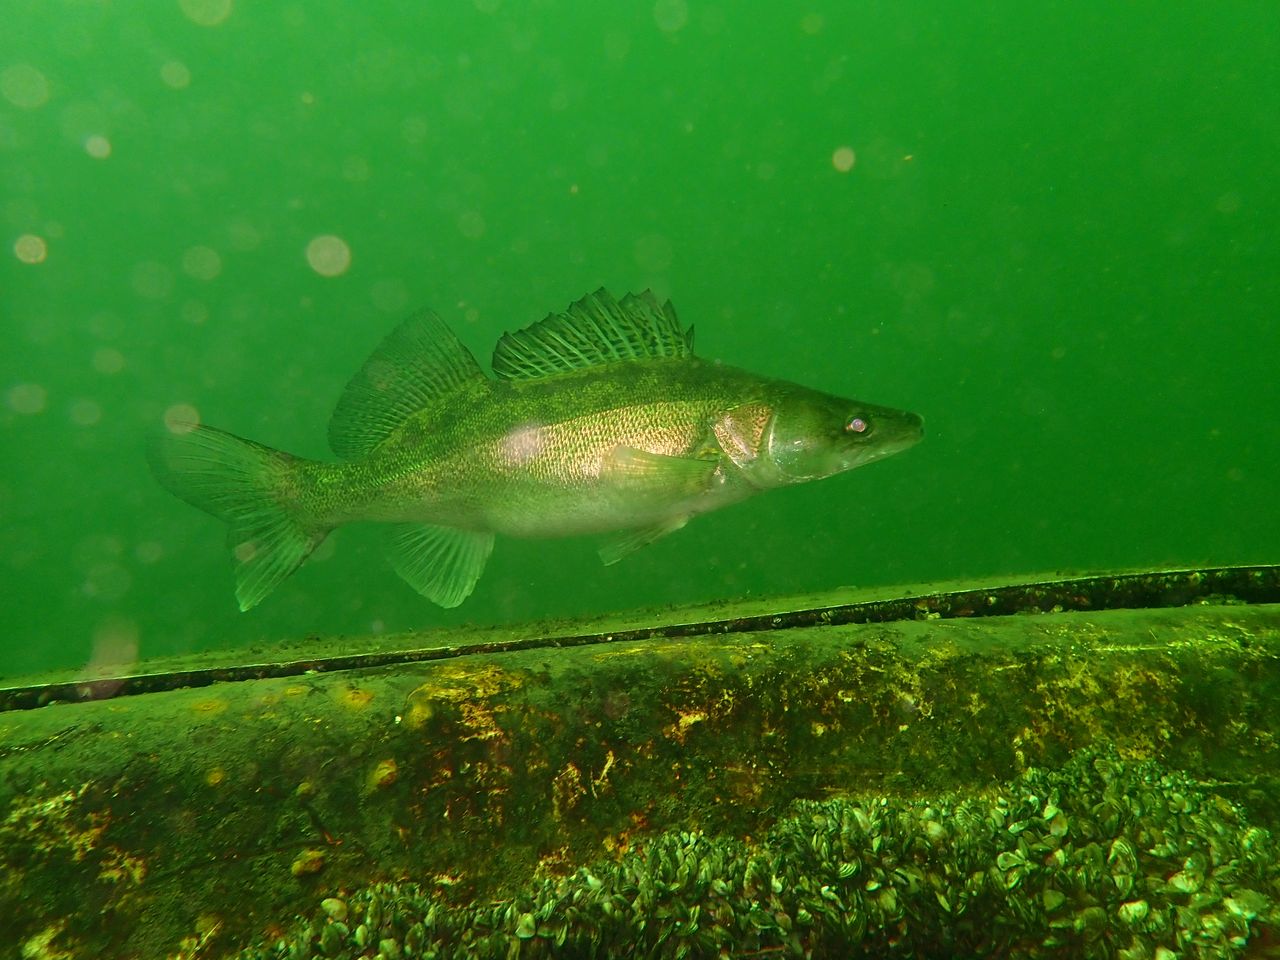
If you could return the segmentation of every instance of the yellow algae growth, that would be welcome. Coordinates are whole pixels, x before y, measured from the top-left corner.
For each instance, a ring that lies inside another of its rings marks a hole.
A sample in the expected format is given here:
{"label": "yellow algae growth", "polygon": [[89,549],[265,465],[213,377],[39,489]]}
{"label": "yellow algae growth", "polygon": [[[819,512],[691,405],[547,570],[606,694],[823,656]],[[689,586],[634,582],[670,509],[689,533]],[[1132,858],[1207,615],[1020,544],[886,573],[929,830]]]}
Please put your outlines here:
{"label": "yellow algae growth", "polygon": [[480,666],[449,664],[434,670],[427,680],[408,695],[404,723],[411,729],[420,729],[436,715],[438,705],[461,706],[468,719],[468,726],[480,722],[484,725],[491,723],[491,710],[478,704],[498,694],[522,687],[525,682],[520,674],[503,670],[491,663]]}

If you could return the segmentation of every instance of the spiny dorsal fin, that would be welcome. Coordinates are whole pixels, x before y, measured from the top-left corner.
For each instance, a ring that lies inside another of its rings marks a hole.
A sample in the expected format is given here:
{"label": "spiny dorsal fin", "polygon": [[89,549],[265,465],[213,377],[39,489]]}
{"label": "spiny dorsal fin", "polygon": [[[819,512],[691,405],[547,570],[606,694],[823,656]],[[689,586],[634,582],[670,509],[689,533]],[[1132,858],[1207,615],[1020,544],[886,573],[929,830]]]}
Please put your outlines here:
{"label": "spiny dorsal fin", "polygon": [[434,313],[426,311],[406,319],[383,340],[348,384],[332,416],[329,427],[330,446],[343,459],[354,459],[366,454],[389,436],[409,418],[435,400],[451,393],[474,378],[485,377],[469,351]]}
{"label": "spiny dorsal fin", "polygon": [[602,288],[574,303],[563,313],[553,314],[517,332],[504,334],[495,348],[493,366],[495,376],[508,380],[544,377],[592,366],[628,360],[692,357],[693,329],[682,330],[670,301],[660,304],[651,291],[628,295],[619,301]]}

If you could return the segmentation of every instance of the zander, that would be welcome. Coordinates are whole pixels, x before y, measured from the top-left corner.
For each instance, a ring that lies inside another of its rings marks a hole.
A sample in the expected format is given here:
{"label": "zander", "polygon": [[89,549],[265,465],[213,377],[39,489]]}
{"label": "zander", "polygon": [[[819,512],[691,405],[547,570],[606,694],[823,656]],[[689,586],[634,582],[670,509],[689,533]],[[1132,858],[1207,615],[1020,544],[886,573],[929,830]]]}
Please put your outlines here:
{"label": "zander", "polygon": [[923,437],[922,419],[912,413],[846,399],[698,359],[692,353],[693,330],[681,328],[670,302],[660,303],[649,291],[617,300],[602,289],[516,333],[504,334],[494,351],[492,380],[438,317],[428,312],[411,317],[390,333],[347,386],[329,425],[330,444],[342,463],[305,460],[200,424],[174,424],[151,448],[152,469],[167,490],[228,523],[240,609],[252,608],[299,566],[335,526],[355,521],[393,522],[392,557],[395,570],[416,590],[441,606],[456,607],[473,591],[499,534],[529,538],[612,532],[599,554],[606,564],[684,525],[690,518],[771,488],[827,477],[905,450]]}

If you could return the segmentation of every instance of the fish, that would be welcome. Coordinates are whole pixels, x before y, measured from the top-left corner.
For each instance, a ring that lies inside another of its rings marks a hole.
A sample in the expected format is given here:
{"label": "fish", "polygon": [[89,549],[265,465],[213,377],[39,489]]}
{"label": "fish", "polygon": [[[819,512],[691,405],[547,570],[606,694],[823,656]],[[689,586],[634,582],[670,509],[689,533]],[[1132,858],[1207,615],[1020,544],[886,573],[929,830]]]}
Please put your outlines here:
{"label": "fish", "polygon": [[167,491],[225,522],[235,566],[235,594],[241,611],[252,609],[298,568],[335,527],[362,520],[388,524],[391,566],[415,591],[444,608],[458,607],[474,590],[499,535],[534,539],[604,533],[599,555],[606,565],[682,528],[692,518],[768,490],[829,477],[903,451],[923,438],[923,420],[915,413],[843,398],[699,358],[693,353],[693,327],[684,328],[671,305],[647,290],[617,299],[603,288],[529,326],[501,336],[492,355],[492,378],[445,323],[429,310],[410,315],[385,337],[345,388],[329,423],[328,438],[337,462],[300,458],[196,421],[170,422],[148,448],[152,472]]}

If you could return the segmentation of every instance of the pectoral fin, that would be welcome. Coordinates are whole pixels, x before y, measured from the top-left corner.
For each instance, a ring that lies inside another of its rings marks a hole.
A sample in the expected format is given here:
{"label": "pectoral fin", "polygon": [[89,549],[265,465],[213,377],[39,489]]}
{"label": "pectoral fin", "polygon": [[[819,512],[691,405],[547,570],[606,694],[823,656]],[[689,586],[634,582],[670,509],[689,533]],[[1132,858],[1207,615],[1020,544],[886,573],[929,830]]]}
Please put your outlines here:
{"label": "pectoral fin", "polygon": [[720,460],[670,456],[652,453],[631,447],[620,446],[613,449],[604,459],[602,470],[604,477],[621,489],[635,493],[649,492],[670,497],[680,497],[699,493],[709,488]]}
{"label": "pectoral fin", "polygon": [[427,524],[397,524],[394,529],[391,551],[391,558],[395,571],[418,592],[442,607],[450,608],[458,606],[469,596],[481,575],[494,544],[493,533],[481,533]]}
{"label": "pectoral fin", "polygon": [[600,558],[605,565],[611,565],[629,554],[666,535],[682,528],[691,517],[686,515],[668,519],[656,524],[623,532],[603,544],[598,551]]}

